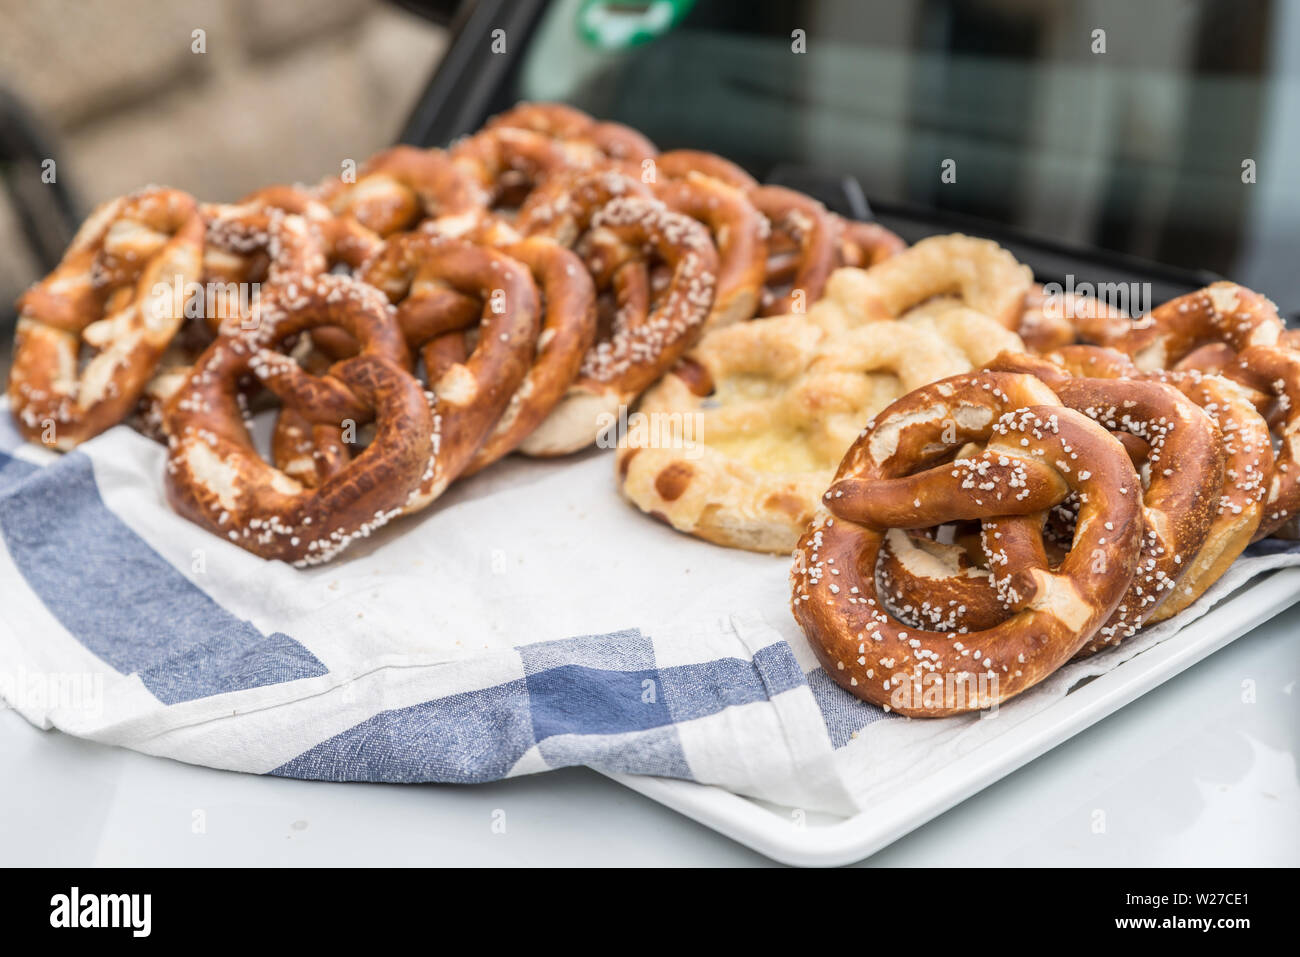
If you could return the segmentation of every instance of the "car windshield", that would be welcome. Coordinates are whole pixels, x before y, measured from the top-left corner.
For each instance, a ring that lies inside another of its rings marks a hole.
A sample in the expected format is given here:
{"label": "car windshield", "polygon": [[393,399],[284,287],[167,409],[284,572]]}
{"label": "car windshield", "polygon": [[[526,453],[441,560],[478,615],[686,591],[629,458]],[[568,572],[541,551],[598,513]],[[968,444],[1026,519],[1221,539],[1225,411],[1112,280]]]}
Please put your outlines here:
{"label": "car windshield", "polygon": [[1300,3],[1229,0],[1094,0],[1090,2],[830,0],[796,3],[655,0],[636,4],[559,0],[546,10],[503,99],[559,99],[639,128],[664,148],[688,146],[722,153],[764,176],[779,164],[856,177],[871,202],[974,217],[1076,247],[1097,248],[1230,277],[1267,293],[1288,313],[1300,308],[1300,181],[1292,158],[1300,153],[1300,56],[1300,12]]}

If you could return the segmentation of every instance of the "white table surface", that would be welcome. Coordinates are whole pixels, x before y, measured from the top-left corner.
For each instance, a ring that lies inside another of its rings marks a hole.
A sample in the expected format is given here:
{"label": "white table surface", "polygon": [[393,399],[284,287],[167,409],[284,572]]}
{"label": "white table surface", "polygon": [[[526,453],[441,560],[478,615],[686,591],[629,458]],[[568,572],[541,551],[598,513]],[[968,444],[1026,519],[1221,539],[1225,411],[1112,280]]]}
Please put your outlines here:
{"label": "white table surface", "polygon": [[[340,785],[257,777],[188,766],[36,730],[10,710],[0,715],[0,865],[744,865],[768,863],[764,858],[584,768],[477,786]],[[866,865],[1300,865],[1300,682],[1300,610],[1297,605],[1104,721],[873,856]],[[196,811],[206,826],[195,834]]]}

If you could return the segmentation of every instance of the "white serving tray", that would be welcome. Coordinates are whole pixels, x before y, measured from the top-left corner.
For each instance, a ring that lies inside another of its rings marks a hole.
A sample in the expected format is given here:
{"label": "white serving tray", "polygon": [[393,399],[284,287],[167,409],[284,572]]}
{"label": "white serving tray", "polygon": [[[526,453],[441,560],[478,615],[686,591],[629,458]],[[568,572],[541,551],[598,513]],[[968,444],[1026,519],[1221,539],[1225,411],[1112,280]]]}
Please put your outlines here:
{"label": "white serving tray", "polygon": [[801,827],[792,826],[791,810],[733,794],[722,789],[683,780],[605,772],[609,777],[779,862],[804,866],[839,866],[865,858],[1107,716],[1296,603],[1300,598],[1300,566],[1263,574],[1243,586],[1204,615],[1169,638],[1107,672],[1073,688],[1062,699],[1016,727],[925,778],[897,790],[866,811],[849,818],[808,814]]}

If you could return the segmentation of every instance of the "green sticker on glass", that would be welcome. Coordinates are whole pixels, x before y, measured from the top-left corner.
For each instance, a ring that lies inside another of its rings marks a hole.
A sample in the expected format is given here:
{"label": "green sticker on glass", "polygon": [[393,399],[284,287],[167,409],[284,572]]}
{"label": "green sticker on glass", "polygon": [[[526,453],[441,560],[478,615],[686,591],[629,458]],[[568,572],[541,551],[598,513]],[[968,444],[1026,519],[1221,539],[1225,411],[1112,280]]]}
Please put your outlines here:
{"label": "green sticker on glass", "polygon": [[681,21],[694,4],[694,0],[583,0],[578,13],[578,31],[584,42],[597,49],[615,51],[628,49],[660,37]]}

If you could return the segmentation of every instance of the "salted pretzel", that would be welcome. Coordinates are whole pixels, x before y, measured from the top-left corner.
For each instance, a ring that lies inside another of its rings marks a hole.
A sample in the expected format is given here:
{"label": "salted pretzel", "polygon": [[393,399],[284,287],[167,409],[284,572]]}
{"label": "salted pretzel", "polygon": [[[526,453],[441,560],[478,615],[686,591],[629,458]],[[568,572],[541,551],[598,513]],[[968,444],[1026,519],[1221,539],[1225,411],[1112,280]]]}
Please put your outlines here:
{"label": "salted pretzel", "polygon": [[[1046,353],[1075,343],[1079,337],[1079,324],[1089,331],[1084,338],[1105,338],[1116,330],[1123,331],[1132,327],[1132,320],[1125,312],[1093,296],[1081,296],[1072,291],[1053,295],[1047,294],[1041,284],[1034,283],[1026,295],[1017,330],[1031,352]],[[1113,330],[1109,334],[1097,330]]]}
{"label": "salted pretzel", "polygon": [[554,174],[534,189],[519,208],[512,227],[522,235],[548,238],[568,248],[573,248],[590,228],[593,217],[606,205],[616,199],[635,196],[648,198],[653,195],[649,187],[621,170],[613,169],[573,169]]}
{"label": "salted pretzel", "polygon": [[748,198],[769,223],[767,287],[760,303],[759,315],[768,316],[805,312],[811,304],[821,298],[828,277],[835,267],[839,240],[839,228],[835,217],[819,202],[801,193],[781,186],[761,186],[749,191]]}
{"label": "salted pretzel", "polygon": [[[795,551],[792,610],[827,673],[851,694],[912,717],[939,717],[979,709],[1019,694],[1062,666],[1110,616],[1129,587],[1141,547],[1142,522],[1139,478],[1123,449],[1104,429],[1084,415],[1061,407],[1053,391],[1034,377],[986,372],[949,378],[908,394],[875,418],[847,454],[824,500],[832,514],[822,514],[802,537]],[[1035,567],[1015,576],[1021,609],[996,627],[979,631],[933,632],[900,622],[877,590],[875,571],[882,541],[890,528],[933,527],[952,521],[1044,512],[1073,492],[1083,501],[1076,540],[1056,571]],[[952,459],[954,451],[970,443],[984,443],[984,451]]]}
{"label": "salted pretzel", "polygon": [[[362,279],[384,292],[397,308],[398,320],[412,349],[421,355],[426,379],[436,398],[433,412],[438,430],[438,453],[423,492],[433,499],[467,468],[484,443],[492,443],[487,455],[502,454],[518,436],[509,422],[501,432],[494,432],[539,356],[539,296],[528,266],[499,250],[425,233],[413,233],[390,237],[383,250],[362,269]],[[555,384],[548,378],[570,358],[558,348],[530,386],[547,399]],[[531,246],[515,250],[547,271],[574,267],[572,259],[548,257]],[[572,288],[550,285],[548,304],[559,307]],[[536,416],[526,391],[511,415]],[[560,336],[560,317],[548,313],[547,326],[554,338]],[[574,332],[565,324],[563,342]]]}
{"label": "salted pretzel", "polygon": [[353,219],[381,237],[411,228],[423,220],[449,216],[475,216],[487,203],[489,198],[484,188],[444,151],[401,145],[377,153],[358,169],[352,182],[334,176],[322,183],[318,190],[321,199],[336,216]]}
{"label": "salted pretzel", "polygon": [[[1120,438],[1137,438],[1141,450],[1135,459],[1146,477],[1144,556],[1129,592],[1113,616],[1080,654],[1090,654],[1133,633],[1142,623],[1170,618],[1200,596],[1247,545],[1259,521],[1272,455],[1265,423],[1254,410],[1242,389],[1220,377],[1186,373],[1142,373],[1120,352],[1088,346],[1071,346],[1040,359],[1007,353],[989,366],[1000,371],[1032,374],[1051,386],[1066,404],[1099,421]],[[968,628],[990,627],[1008,616],[1011,605],[993,595],[997,581],[959,548],[891,533],[882,549],[881,578],[894,603],[942,630],[955,620],[950,612],[960,608],[962,621]],[[1002,520],[984,530],[982,541],[986,551],[995,535],[1010,568],[1041,565],[1047,556],[1034,548],[1035,518]],[[1199,414],[1167,395],[1172,387],[1201,409]]]}
{"label": "salted pretzel", "polygon": [[[100,206],[79,230],[57,268],[19,298],[15,346],[7,394],[23,437],[64,451],[122,421],[131,412],[184,320],[188,287],[200,279],[205,227],[194,199],[178,190],[150,187]],[[83,365],[82,353],[86,347],[94,353]]]}
{"label": "salted pretzel", "polygon": [[719,263],[714,305],[703,326],[707,330],[747,320],[755,315],[763,289],[767,262],[767,223],[743,192],[709,176],[692,173],[683,178],[658,181],[653,187],[654,195],[670,209],[691,217],[708,228],[717,247]]}
{"label": "salted pretzel", "polygon": [[484,205],[493,209],[518,207],[529,192],[548,177],[565,171],[601,168],[607,163],[596,146],[575,140],[558,140],[530,130],[504,126],[484,130],[460,140],[451,147],[449,155],[454,166],[487,197]]}
{"label": "salted pretzel", "polygon": [[1253,346],[1271,346],[1277,344],[1284,327],[1274,304],[1265,297],[1235,283],[1220,281],[1155,307],[1144,319],[1131,322],[1080,323],[1080,335],[1085,341],[1117,349],[1131,356],[1138,367],[1144,370],[1172,368],[1200,347],[1221,344],[1237,352]]}
{"label": "salted pretzel", "polygon": [[578,373],[596,334],[595,288],[579,256],[543,238],[529,238],[503,246],[501,251],[529,269],[542,296],[543,318],[532,365],[490,434],[463,471],[463,475],[473,474],[512,451],[529,436],[564,397]]}
{"label": "salted pretzel", "polygon": [[653,159],[657,178],[684,179],[694,175],[704,175],[747,193],[760,187],[758,181],[738,165],[715,154],[699,150],[681,149],[661,153]]}
{"label": "salted pretzel", "polygon": [[[387,302],[379,291],[343,276],[321,275],[270,291],[256,303],[257,327],[217,338],[166,408],[169,445],[165,484],[168,500],[181,515],[254,554],[303,566],[323,563],[397,516],[421,507],[427,500],[422,491],[437,452],[435,419],[428,398],[418,381],[405,370],[407,348]],[[251,375],[308,422],[334,429],[349,419],[357,425],[374,424],[371,444],[354,456],[341,457],[317,488],[308,488],[263,460],[254,447],[239,406],[240,380]],[[311,376],[283,351],[294,337],[319,325],[342,326],[361,344],[359,354],[331,365],[322,377]]]}
{"label": "salted pretzel", "polygon": [[[622,493],[638,507],[676,529],[721,545],[759,551],[788,553],[819,505],[821,494],[864,421],[906,391],[972,368],[971,357],[934,324],[917,321],[854,322],[832,299],[823,299],[803,315],[763,318],[713,331],[705,336],[681,363],[646,394],[620,445],[616,463]],[[985,316],[968,316],[971,338],[993,341],[1001,335],[1018,347],[1017,337]]]}
{"label": "salted pretzel", "polygon": [[519,447],[527,454],[545,456],[564,454],[591,445],[619,411],[673,366],[698,337],[713,305],[719,258],[705,227],[652,198],[622,195],[609,201],[593,216],[577,247],[598,289],[618,289],[618,304],[607,325],[602,321],[594,346],[586,353],[578,376],[559,406]]}
{"label": "salted pretzel", "polygon": [[[328,264],[324,249],[305,218],[274,207],[261,207],[253,205],[207,204],[200,206],[206,229],[203,263],[203,283],[265,283],[275,285],[325,272]],[[213,331],[225,319],[239,320],[246,317],[218,314],[205,316]]]}
{"label": "salted pretzel", "polygon": [[237,205],[272,210],[276,209],[303,217],[307,222],[323,251],[330,266],[341,264],[355,270],[380,247],[382,241],[378,235],[351,216],[336,216],[324,202],[318,199],[306,188],[292,185],[277,185],[257,190],[243,197]]}
{"label": "salted pretzel", "polygon": [[565,104],[538,102],[524,102],[489,119],[484,128],[489,130],[503,128],[524,129],[562,140],[573,140],[592,145],[609,159],[638,163],[656,156],[659,151],[645,136],[628,126],[613,122],[596,120],[587,113]]}
{"label": "salted pretzel", "polygon": [[991,317],[1012,331],[1019,328],[1025,297],[1032,284],[1032,272],[994,242],[957,234],[928,237],[867,270],[838,270],[832,277],[826,292],[864,319],[895,318],[935,297],[955,297],[962,305]]}

